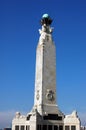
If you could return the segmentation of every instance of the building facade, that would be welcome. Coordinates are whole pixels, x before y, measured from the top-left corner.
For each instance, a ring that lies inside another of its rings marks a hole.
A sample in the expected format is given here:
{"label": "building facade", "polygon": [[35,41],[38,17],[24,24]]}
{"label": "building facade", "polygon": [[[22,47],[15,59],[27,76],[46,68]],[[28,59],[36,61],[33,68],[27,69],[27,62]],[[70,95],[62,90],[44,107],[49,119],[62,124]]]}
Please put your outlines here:
{"label": "building facade", "polygon": [[16,112],[16,114],[12,122],[12,130],[80,130],[80,121],[75,111],[70,115],[65,115],[60,111],[56,102],[56,51],[54,42],[52,37],[52,33],[53,29],[50,26],[52,22],[52,20],[48,14],[44,14],[42,17],[41,21],[42,29],[39,29],[40,37],[39,36],[39,41],[37,46],[36,59],[36,67],[35,84],[34,103],[34,105],[31,111],[26,116],[22,115],[18,112]]}

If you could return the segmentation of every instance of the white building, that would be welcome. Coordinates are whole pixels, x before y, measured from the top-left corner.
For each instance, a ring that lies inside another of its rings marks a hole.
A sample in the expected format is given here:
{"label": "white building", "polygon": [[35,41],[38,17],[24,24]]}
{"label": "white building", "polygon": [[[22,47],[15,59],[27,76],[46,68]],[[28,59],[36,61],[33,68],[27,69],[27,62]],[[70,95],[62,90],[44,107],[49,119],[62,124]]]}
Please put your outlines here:
{"label": "white building", "polygon": [[42,29],[39,30],[40,34],[39,40],[37,48],[36,57],[36,67],[35,86],[35,92],[34,101],[34,105],[31,111],[25,116],[22,115],[18,112],[16,112],[16,114],[12,122],[12,130],[80,130],[80,121],[75,111],[70,115],[66,115],[66,116],[60,111],[56,102],[56,58],[55,47],[54,42],[52,38],[52,29],[50,26],[52,22],[52,21],[48,14],[44,14],[41,20]]}

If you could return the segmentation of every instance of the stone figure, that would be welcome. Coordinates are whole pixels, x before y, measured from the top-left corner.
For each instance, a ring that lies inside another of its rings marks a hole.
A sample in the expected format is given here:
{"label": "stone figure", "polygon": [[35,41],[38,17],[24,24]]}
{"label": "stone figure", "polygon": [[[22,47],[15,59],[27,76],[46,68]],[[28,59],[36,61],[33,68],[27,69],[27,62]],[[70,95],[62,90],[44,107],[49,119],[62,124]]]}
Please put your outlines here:
{"label": "stone figure", "polygon": [[50,27],[50,26],[52,22],[52,20],[48,14],[44,14],[42,17],[41,21],[42,29],[39,29],[40,36],[39,41],[41,45],[43,42],[50,40],[48,39],[52,40],[52,36],[51,33],[53,32],[53,28]]}

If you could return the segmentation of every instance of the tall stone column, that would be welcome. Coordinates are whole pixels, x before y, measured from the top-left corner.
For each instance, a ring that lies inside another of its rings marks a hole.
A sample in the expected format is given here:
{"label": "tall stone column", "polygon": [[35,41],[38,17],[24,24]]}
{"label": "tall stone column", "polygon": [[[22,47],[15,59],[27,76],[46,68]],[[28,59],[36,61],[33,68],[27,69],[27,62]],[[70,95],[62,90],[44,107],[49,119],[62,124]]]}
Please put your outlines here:
{"label": "tall stone column", "polygon": [[39,30],[40,34],[40,36],[37,48],[36,57],[36,70],[35,87],[35,96],[34,103],[37,109],[40,114],[57,113],[58,111],[56,103],[56,60],[55,47],[52,37],[52,27],[51,29],[50,25],[52,21],[50,17],[46,14],[42,17],[41,23],[42,27],[43,28]]}

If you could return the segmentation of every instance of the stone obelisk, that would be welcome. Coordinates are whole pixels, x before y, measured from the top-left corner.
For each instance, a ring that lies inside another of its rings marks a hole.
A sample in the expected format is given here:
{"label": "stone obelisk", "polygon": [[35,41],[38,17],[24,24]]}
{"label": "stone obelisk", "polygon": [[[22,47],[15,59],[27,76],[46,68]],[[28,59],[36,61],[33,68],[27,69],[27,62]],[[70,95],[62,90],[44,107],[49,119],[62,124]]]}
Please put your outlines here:
{"label": "stone obelisk", "polygon": [[56,104],[56,60],[55,45],[52,38],[52,33],[53,29],[50,26],[52,22],[52,21],[48,14],[44,14],[42,17],[41,21],[42,29],[39,29],[39,31],[40,35],[38,44],[37,48],[36,57],[36,70],[35,87],[35,96],[34,103],[37,110],[41,115],[44,115],[49,113],[50,114],[54,114],[59,113],[58,108]]}

